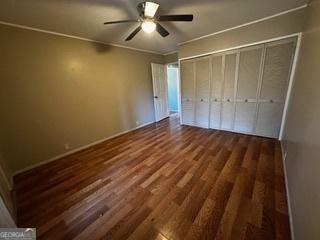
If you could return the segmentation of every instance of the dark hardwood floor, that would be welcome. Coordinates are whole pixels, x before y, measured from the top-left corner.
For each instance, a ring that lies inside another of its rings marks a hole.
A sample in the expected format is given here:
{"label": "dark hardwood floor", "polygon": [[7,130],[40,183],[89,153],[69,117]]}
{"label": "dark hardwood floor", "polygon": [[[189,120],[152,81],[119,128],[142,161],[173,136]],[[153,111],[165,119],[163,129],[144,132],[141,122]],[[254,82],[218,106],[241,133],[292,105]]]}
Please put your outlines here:
{"label": "dark hardwood floor", "polygon": [[290,239],[287,206],[280,145],[276,140],[226,132],[179,125],[177,116],[104,142],[77,153],[16,176],[14,180],[17,197],[18,223],[20,227],[36,227],[38,239],[174,239]]}

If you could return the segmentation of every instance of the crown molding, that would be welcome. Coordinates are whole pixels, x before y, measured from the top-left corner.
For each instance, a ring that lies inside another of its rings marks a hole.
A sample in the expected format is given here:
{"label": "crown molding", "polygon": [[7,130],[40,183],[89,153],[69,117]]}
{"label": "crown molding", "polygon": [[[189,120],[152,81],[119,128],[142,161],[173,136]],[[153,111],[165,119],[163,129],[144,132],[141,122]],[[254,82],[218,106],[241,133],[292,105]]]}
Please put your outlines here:
{"label": "crown molding", "polygon": [[172,51],[162,54],[165,56],[176,53],[178,53],[178,51],[174,50],[176,51]]}
{"label": "crown molding", "polygon": [[85,38],[73,35],[60,33],[53,31],[46,30],[38,28],[30,27],[22,25],[16,24],[11,23],[3,21],[0,21],[0,24],[14,27],[28,30],[40,32],[64,37],[71,38],[84,41],[97,43],[116,47],[123,48],[136,51],[150,53],[160,55],[164,55],[164,54],[159,52],[148,50],[131,47],[126,46],[118,44],[110,43],[99,41],[93,39]]}
{"label": "crown molding", "polygon": [[[104,42],[78,36],[51,31],[38,28],[30,27],[23,25],[15,24],[3,21],[0,21],[0,24],[19,28],[24,29],[40,32],[65,37],[76,39],[84,41],[97,43],[116,47],[123,48],[136,51],[150,53],[164,56],[176,53],[179,51],[171,51],[166,53],[156,52],[158,51],[147,50],[138,48],[130,47],[118,44]],[[308,5],[309,4],[304,4],[304,5],[291,9],[282,12],[263,18],[256,20],[230,28],[215,32],[199,37],[186,41],[178,43],[177,46],[179,46],[192,42],[208,37],[215,35],[232,30],[250,25],[270,19],[276,17],[290,13],[307,7]]]}
{"label": "crown molding", "polygon": [[270,19],[283,15],[296,11],[300,10],[307,7],[308,5],[309,4],[304,4],[304,5],[294,8],[278,13],[273,15],[256,20],[229,28],[219,31],[215,32],[199,37],[186,41],[178,43],[177,46],[179,46],[192,42],[205,38],[222,33],[232,30],[240,28],[257,23]]}
{"label": "crown molding", "polygon": [[290,35],[285,35],[278,37],[267,39],[260,41],[255,42],[241,45],[239,45],[228,48],[206,52],[201,54],[184,57],[178,59],[179,61],[192,59],[196,58],[209,56],[213,54],[216,54],[228,51],[231,51],[236,50],[242,48],[249,47],[261,44],[263,44],[280,40],[296,37],[300,38],[298,37],[303,33],[299,32],[298,33],[288,34]]}

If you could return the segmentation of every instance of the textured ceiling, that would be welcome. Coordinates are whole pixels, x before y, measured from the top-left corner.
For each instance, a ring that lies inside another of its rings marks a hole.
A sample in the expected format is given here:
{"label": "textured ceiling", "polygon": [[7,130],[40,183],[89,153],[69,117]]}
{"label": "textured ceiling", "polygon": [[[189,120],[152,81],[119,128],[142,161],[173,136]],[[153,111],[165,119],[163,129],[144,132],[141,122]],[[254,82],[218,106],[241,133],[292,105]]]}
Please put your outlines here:
{"label": "textured ceiling", "polygon": [[168,37],[164,38],[160,37],[158,33],[147,34],[141,31],[131,42],[125,42],[124,40],[136,26],[136,23],[130,23],[105,26],[103,22],[108,21],[125,19],[139,17],[135,7],[142,0],[1,0],[0,5],[0,21],[2,21],[55,32],[77,36],[107,43],[112,43],[147,50],[163,53],[167,53],[175,50],[178,43],[232,27],[282,12],[306,4],[308,0],[154,0],[161,5],[158,14],[177,14],[190,13],[194,14],[194,21],[190,23],[162,23],[171,32]]}

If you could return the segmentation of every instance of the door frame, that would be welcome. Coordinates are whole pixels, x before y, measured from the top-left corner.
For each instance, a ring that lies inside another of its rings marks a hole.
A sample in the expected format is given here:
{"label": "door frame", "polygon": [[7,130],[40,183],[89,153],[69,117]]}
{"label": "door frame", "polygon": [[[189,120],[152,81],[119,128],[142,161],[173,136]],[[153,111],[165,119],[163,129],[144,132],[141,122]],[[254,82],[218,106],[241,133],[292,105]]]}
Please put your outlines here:
{"label": "door frame", "polygon": [[[179,65],[176,67],[178,68],[177,75],[177,86],[178,84],[177,89],[178,93],[177,94],[177,101],[178,113],[180,117],[181,120],[180,111],[181,113],[180,98],[181,100],[180,91],[181,93],[180,88],[180,61],[175,61],[177,62],[173,62],[167,63],[165,64],[166,68],[166,75],[168,74],[167,70],[169,65],[175,64]],[[168,75],[167,77],[167,82],[168,80]],[[168,90],[167,91],[168,93]]]}
{"label": "door frame", "polygon": [[[151,63],[152,81],[153,92],[152,95],[153,95],[154,111],[155,122],[158,122],[168,117],[169,117],[168,104],[168,94],[167,77],[167,69],[166,71],[167,66],[166,64],[156,63]],[[163,65],[165,68],[165,75],[164,73],[165,79],[165,86],[166,94],[165,92],[166,106],[166,116],[160,119],[157,119],[156,112],[156,104],[155,97],[154,95],[155,91],[154,76],[153,78],[154,74],[153,65]]]}

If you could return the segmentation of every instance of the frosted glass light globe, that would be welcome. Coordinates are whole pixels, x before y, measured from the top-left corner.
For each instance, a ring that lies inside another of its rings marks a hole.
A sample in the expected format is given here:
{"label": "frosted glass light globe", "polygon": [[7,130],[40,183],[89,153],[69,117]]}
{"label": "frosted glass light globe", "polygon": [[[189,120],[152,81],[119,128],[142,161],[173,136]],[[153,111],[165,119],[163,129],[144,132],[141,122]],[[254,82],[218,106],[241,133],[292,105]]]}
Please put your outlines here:
{"label": "frosted glass light globe", "polygon": [[142,25],[142,30],[147,33],[151,33],[156,29],[156,25],[153,21],[149,20],[145,20],[142,24],[141,27]]}

